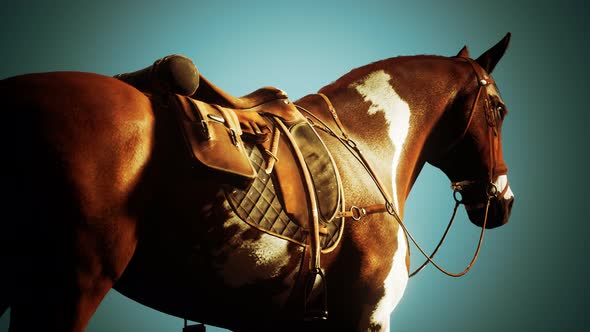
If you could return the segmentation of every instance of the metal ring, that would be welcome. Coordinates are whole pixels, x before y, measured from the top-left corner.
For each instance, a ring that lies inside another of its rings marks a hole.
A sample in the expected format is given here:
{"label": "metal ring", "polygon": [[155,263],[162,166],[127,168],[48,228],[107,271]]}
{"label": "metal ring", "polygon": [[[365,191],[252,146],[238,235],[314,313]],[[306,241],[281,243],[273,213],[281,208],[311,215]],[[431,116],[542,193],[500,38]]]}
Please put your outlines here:
{"label": "metal ring", "polygon": [[490,182],[486,190],[487,195],[491,198],[492,197],[496,197],[498,194],[498,189],[496,185],[494,183]]}
{"label": "metal ring", "polygon": [[366,211],[364,208],[360,208],[356,206],[352,205],[350,209],[351,214],[351,218],[356,221],[359,221],[362,217],[366,215]]}
{"label": "metal ring", "polygon": [[393,216],[395,216],[395,211],[393,203],[392,203],[388,201],[385,204],[386,209],[389,214]]}

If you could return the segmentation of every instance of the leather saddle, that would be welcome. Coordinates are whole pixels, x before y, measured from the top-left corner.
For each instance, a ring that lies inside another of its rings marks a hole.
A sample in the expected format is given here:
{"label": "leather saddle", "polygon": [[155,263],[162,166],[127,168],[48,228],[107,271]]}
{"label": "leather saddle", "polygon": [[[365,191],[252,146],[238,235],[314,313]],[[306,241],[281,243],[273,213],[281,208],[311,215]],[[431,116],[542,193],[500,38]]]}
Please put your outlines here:
{"label": "leather saddle", "polygon": [[[324,252],[332,250],[337,243],[342,231],[342,218],[337,218],[344,205],[339,175],[331,155],[315,130],[284,95],[279,99],[271,100],[247,109],[234,109],[207,103],[184,96],[176,95],[184,137],[196,167],[206,167],[225,187],[225,195],[234,212],[245,222],[262,231],[304,246],[310,243],[310,237],[317,231],[320,237],[320,246]],[[254,122],[265,128],[266,133],[258,132],[251,127]]]}
{"label": "leather saddle", "polygon": [[181,55],[171,55],[155,61],[153,65],[134,72],[121,74],[114,76],[151,95],[175,95],[178,117],[188,151],[195,167],[205,170],[212,178],[226,186],[226,197],[237,215],[250,225],[270,234],[284,238],[301,245],[309,245],[314,233],[321,234],[321,249],[327,252],[335,247],[341,235],[343,219],[340,215],[344,207],[341,182],[334,160],[315,130],[282,90],[272,87],[264,87],[242,97],[235,97],[224,91],[202,76],[189,58]]}
{"label": "leather saddle", "polygon": [[[114,76],[149,94],[173,96],[176,101],[176,112],[189,155],[195,167],[223,185],[226,198],[233,211],[245,222],[263,232],[288,240],[305,248],[305,259],[308,264],[303,264],[303,275],[307,276],[305,296],[314,288],[316,277],[320,277],[326,294],[323,273],[320,268],[320,252],[327,253],[336,248],[342,235],[344,222],[344,199],[340,177],[332,156],[315,130],[282,90],[272,87],[265,87],[239,98],[227,93],[200,75],[189,58],[179,56],[170,56],[156,61],[154,65],[135,72]],[[328,300],[324,300],[323,307],[318,313],[311,313],[312,318],[326,319]]]}
{"label": "leather saddle", "polygon": [[[304,259],[300,273],[303,290],[304,320],[324,320],[328,318],[326,280],[320,265],[320,253],[327,253],[336,248],[342,235],[344,222],[344,201],[341,182],[335,163],[330,153],[312,126],[286,97],[268,101],[247,109],[231,109],[195,100],[178,94],[180,118],[184,124],[184,133],[195,160],[200,160],[197,145],[211,142],[205,135],[195,136],[192,127],[199,128],[207,127],[209,123],[218,127],[220,123],[225,123],[225,144],[222,139],[216,144],[220,147],[212,160],[224,160],[223,165],[229,168],[226,174],[234,176],[239,169],[251,170],[245,166],[248,159],[255,175],[246,186],[227,184],[225,188],[226,199],[237,216],[250,225],[264,232],[298,244],[305,248]],[[207,113],[214,110],[223,114],[233,114],[237,117],[240,128],[234,127],[237,121],[221,121],[215,118],[215,113]],[[320,306],[315,308],[308,306],[317,284],[322,298]],[[199,118],[190,118],[194,113],[201,114]],[[261,127],[267,130],[266,134],[262,133]],[[244,178],[250,179],[249,171]]]}

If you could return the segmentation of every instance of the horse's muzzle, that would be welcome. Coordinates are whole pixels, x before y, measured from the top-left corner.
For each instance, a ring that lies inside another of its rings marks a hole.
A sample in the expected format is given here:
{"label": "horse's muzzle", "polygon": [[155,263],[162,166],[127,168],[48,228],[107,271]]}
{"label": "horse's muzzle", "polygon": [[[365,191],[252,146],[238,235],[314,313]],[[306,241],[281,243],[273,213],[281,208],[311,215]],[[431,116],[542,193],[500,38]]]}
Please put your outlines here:
{"label": "horse's muzzle", "polygon": [[[487,219],[486,226],[487,229],[495,228],[503,225],[508,222],[514,202],[514,196],[509,198],[491,198]],[[482,227],[485,219],[485,203],[481,204],[466,204],[465,207],[469,218],[476,226]]]}

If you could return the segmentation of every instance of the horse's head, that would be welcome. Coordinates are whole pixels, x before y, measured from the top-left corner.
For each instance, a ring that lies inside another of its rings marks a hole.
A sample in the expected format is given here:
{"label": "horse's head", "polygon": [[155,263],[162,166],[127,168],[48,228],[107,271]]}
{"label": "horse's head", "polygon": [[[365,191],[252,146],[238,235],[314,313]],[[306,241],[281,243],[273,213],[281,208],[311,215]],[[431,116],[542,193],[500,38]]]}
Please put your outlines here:
{"label": "horse's head", "polygon": [[482,227],[487,214],[486,228],[494,228],[507,223],[514,200],[514,196],[509,186],[507,176],[507,167],[503,158],[501,139],[501,127],[507,111],[493,80],[489,75],[505,52],[509,42],[510,33],[504,39],[487,51],[476,60],[472,60],[465,46],[456,57],[466,63],[466,85],[457,94],[454,102],[444,121],[440,122],[439,129],[454,129],[441,132],[455,132],[452,138],[440,141],[447,145],[445,153],[429,160],[430,163],[440,168],[450,178],[456,199],[464,204],[471,222]]}

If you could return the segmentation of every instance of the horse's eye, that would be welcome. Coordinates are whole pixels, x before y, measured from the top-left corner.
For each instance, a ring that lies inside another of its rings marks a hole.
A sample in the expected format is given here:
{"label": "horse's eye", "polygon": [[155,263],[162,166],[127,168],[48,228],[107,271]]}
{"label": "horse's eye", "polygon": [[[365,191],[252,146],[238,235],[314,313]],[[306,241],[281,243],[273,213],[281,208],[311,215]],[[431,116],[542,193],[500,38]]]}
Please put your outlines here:
{"label": "horse's eye", "polygon": [[505,112],[503,107],[499,105],[498,105],[496,109],[497,115],[499,119],[503,119],[504,115],[505,117]]}

